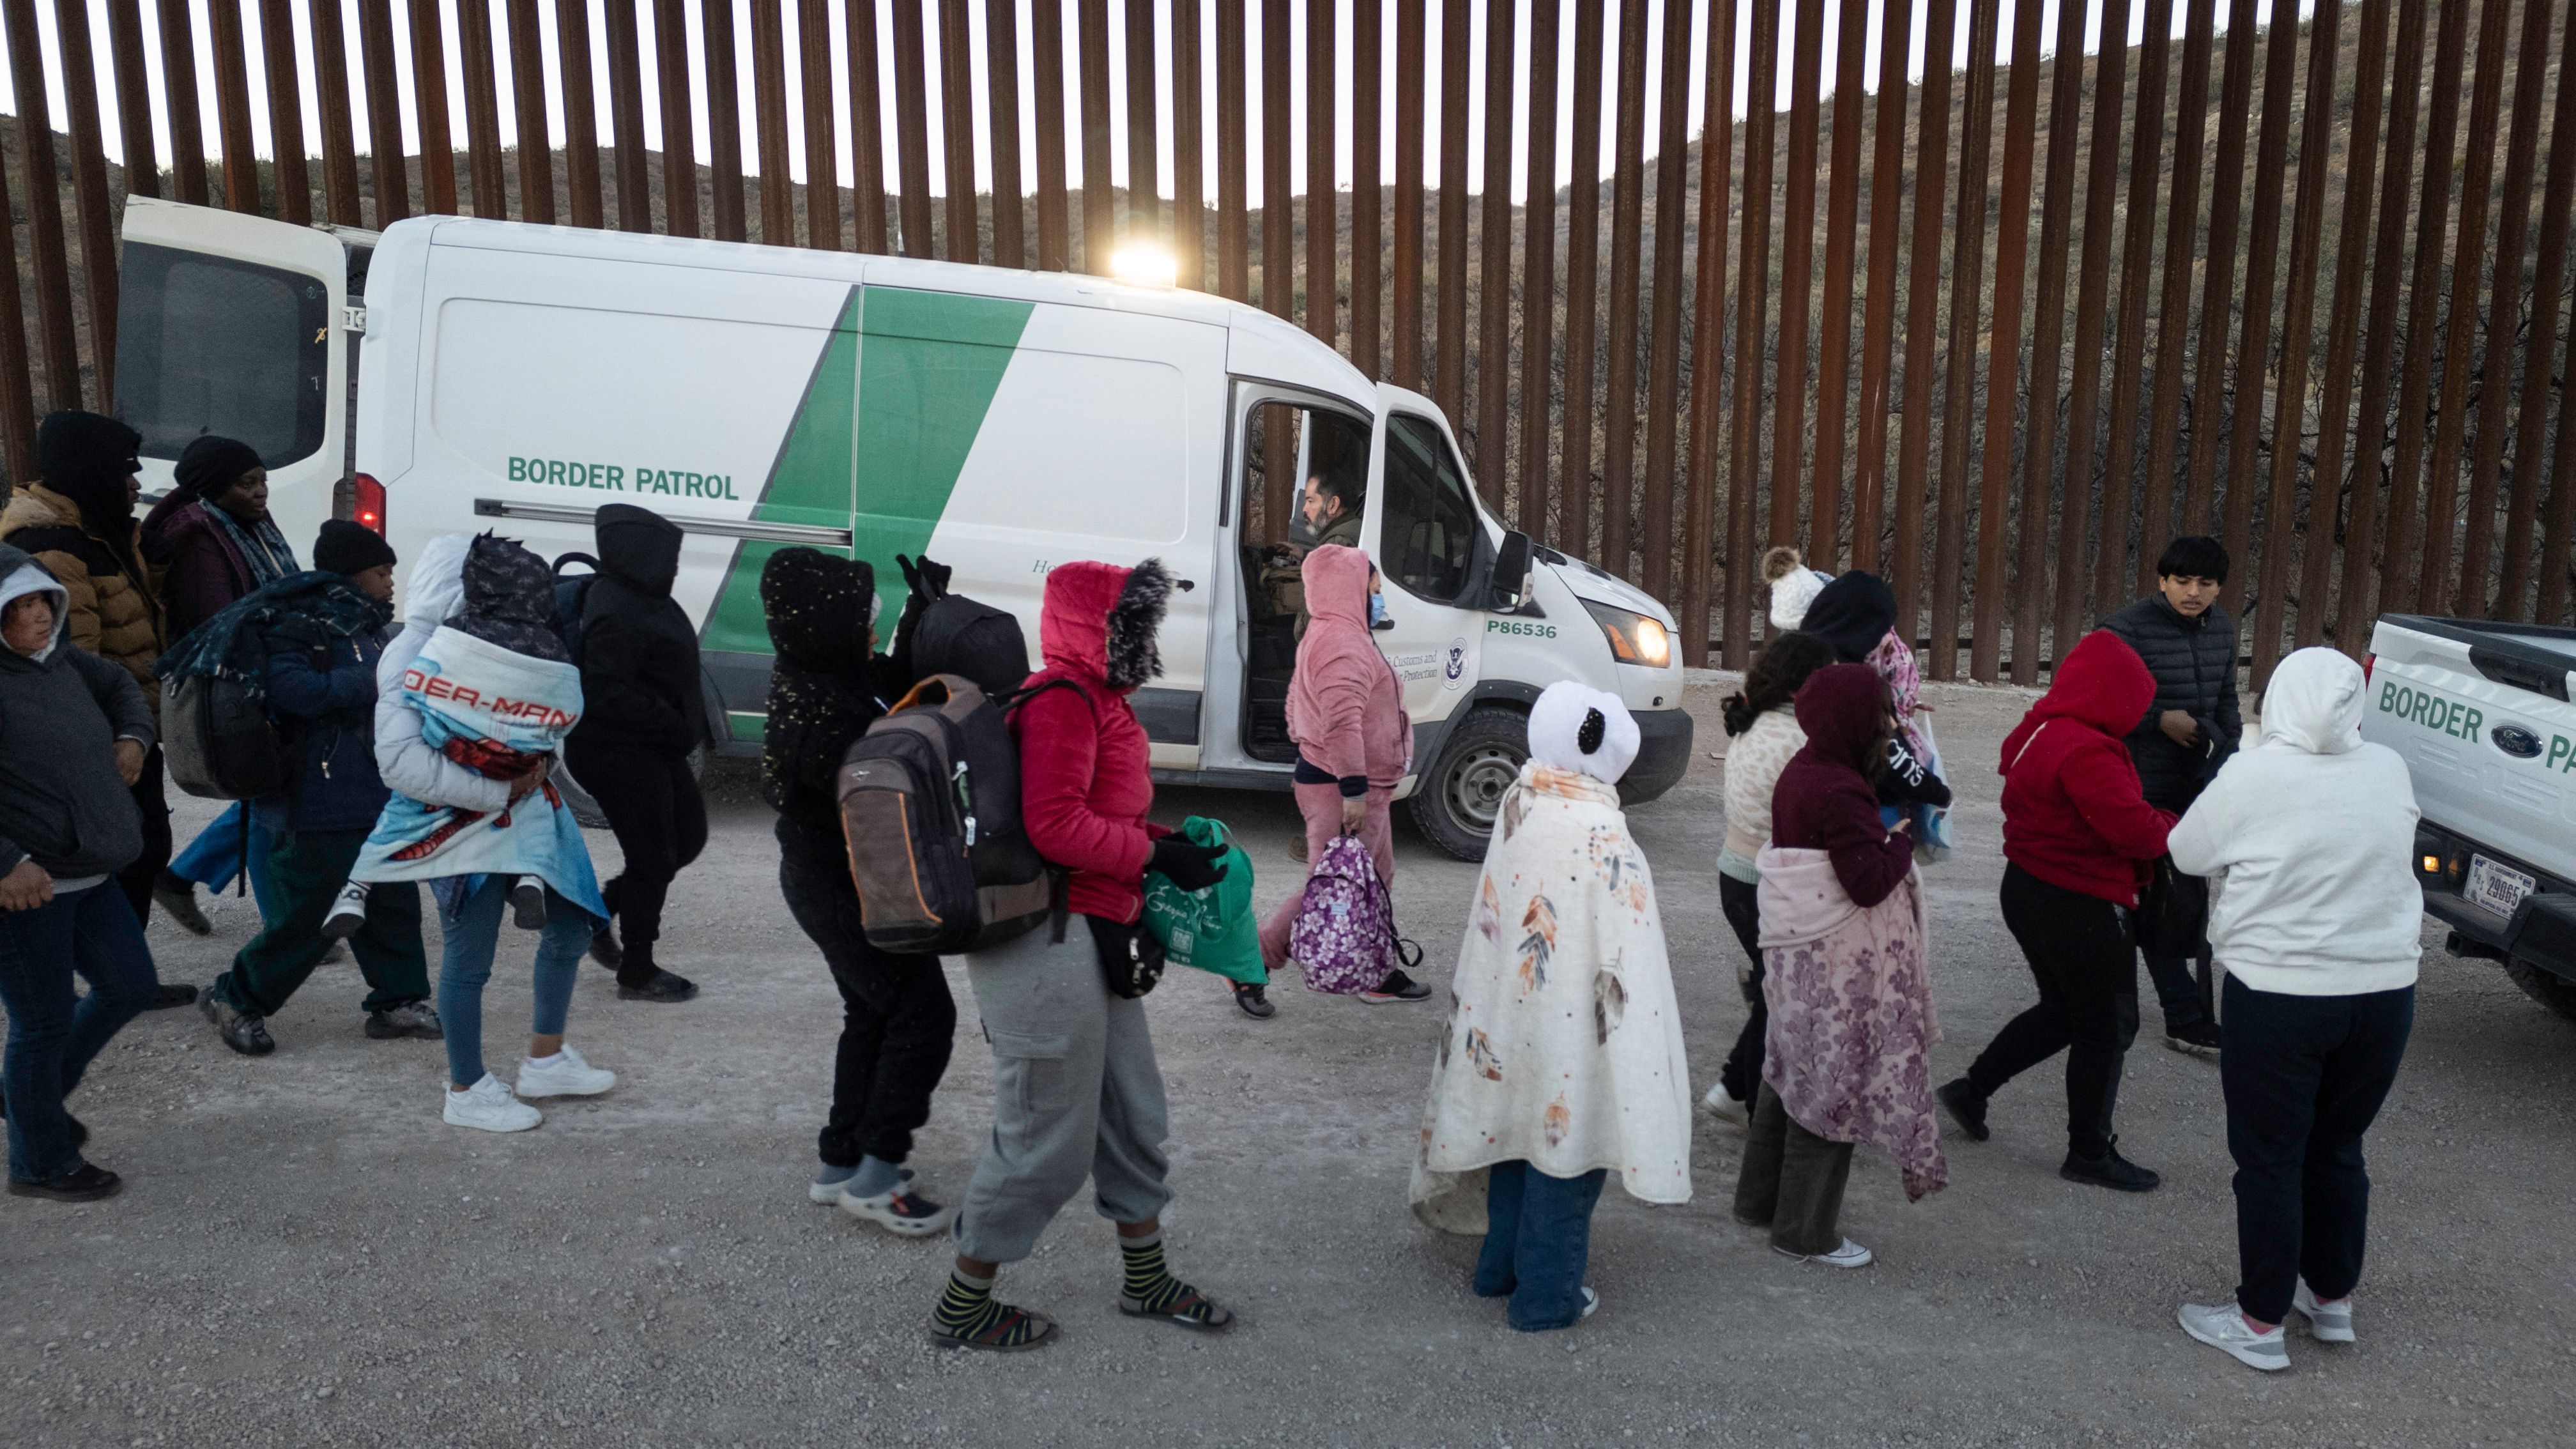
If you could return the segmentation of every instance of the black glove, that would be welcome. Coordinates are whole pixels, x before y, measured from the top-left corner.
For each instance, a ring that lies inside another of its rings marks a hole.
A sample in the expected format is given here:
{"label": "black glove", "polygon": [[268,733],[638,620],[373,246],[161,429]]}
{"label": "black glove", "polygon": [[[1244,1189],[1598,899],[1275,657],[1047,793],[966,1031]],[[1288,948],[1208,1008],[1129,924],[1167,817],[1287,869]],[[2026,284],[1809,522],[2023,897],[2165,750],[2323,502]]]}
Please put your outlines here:
{"label": "black glove", "polygon": [[1229,867],[1215,863],[1226,847],[1198,845],[1179,835],[1166,835],[1154,841],[1149,870],[1161,873],[1183,891],[1196,891],[1210,887],[1226,878]]}
{"label": "black glove", "polygon": [[953,571],[951,567],[939,564],[923,556],[918,560],[898,553],[896,560],[914,597],[926,604],[946,596]]}

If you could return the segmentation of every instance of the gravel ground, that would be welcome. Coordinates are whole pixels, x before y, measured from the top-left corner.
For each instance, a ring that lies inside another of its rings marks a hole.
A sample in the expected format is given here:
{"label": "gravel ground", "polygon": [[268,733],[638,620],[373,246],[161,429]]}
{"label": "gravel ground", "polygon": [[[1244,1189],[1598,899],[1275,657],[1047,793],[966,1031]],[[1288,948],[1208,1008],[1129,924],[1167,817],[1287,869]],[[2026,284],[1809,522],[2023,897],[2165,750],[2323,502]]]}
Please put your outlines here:
{"label": "gravel ground", "polygon": [[[2372,1140],[2378,1211],[2356,1347],[2321,1348],[2294,1327],[2291,1373],[2259,1376],[2183,1338],[2175,1305],[2225,1299],[2236,1271],[2216,1066],[2162,1049],[2153,1004],[2120,1101],[2124,1151],[2165,1173],[2163,1190],[2137,1198],[2062,1183],[2062,1100],[2046,1071],[1997,1099],[1991,1143],[1951,1142],[1952,1188],[1910,1208],[1883,1161],[1857,1165],[1844,1224],[1880,1261],[1853,1275],[1786,1263],[1728,1213],[1740,1137],[1702,1125],[1693,1203],[1651,1211],[1611,1190],[1598,1213],[1591,1269],[1603,1310],[1574,1332],[1520,1336],[1465,1286],[1474,1245],[1418,1227],[1401,1200],[1439,1007],[1371,1007],[1282,988],[1274,1021],[1242,1019],[1214,980],[1179,971],[1148,1002],[1173,1102],[1174,1264],[1240,1310],[1237,1331],[1211,1340],[1117,1316],[1111,1229],[1079,1202],[1005,1283],[1011,1296],[1061,1317],[1060,1343],[1008,1358],[933,1351],[920,1332],[948,1256],[938,1242],[903,1242],[805,1200],[839,1006],[818,958],[778,904],[767,814],[735,765],[714,777],[714,845],[674,889],[665,958],[706,986],[686,1007],[619,1003],[606,973],[584,970],[572,1038],[623,1082],[601,1100],[550,1104],[541,1131],[499,1138],[441,1124],[437,1044],[364,1040],[353,968],[325,967],[272,1028],[280,1050],[263,1061],[230,1055],[193,1011],[147,1015],[106,1051],[77,1104],[128,1191],[99,1206],[0,1200],[0,1445],[420,1444],[1195,1443],[2252,1444],[2569,1443],[2575,1320],[2575,1028],[2525,1000],[2494,967],[2427,952],[2413,1051]],[[1930,873],[1945,1077],[2031,996],[2027,972],[1999,920],[1995,744],[2023,705],[2013,690],[1932,689],[1963,796],[1958,855]],[[1632,819],[1655,866],[1696,1076],[1704,1087],[1743,1018],[1712,862],[1722,836],[1715,685],[1698,681],[1699,755],[1685,784]],[[961,1188],[988,1127],[989,1065],[961,968],[949,967],[962,1009],[955,1061],[914,1160],[935,1195]],[[1400,917],[1444,982],[1475,874],[1400,830]],[[1294,878],[1286,797],[1167,790],[1160,814],[1222,813],[1254,852],[1265,908]],[[227,897],[210,941],[152,929],[166,975],[203,984],[248,935],[252,911]],[[505,1076],[524,1015],[530,942],[513,933],[489,995],[487,1041]],[[184,802],[181,837],[212,812]]]}

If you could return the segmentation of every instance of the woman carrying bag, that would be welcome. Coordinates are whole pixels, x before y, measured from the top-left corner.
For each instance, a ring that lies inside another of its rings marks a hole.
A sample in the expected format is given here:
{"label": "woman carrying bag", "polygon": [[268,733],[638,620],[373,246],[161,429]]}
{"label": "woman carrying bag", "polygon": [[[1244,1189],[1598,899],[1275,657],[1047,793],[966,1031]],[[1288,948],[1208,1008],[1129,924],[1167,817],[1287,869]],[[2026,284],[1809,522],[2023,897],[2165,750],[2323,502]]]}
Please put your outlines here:
{"label": "woman carrying bag", "polygon": [[[1288,730],[1299,751],[1293,789],[1306,826],[1306,858],[1320,869],[1335,836],[1350,832],[1365,846],[1383,886],[1391,893],[1394,871],[1389,814],[1393,790],[1410,768],[1412,731],[1399,680],[1374,643],[1372,629],[1385,610],[1377,571],[1361,549],[1325,544],[1308,553],[1301,567],[1311,624],[1300,642],[1286,709]],[[1288,959],[1291,930],[1307,896],[1302,888],[1285,899],[1262,924],[1260,939],[1265,967],[1275,973]],[[1359,998],[1373,1004],[1429,999],[1431,989],[1395,968]],[[1259,986],[1237,986],[1237,1001],[1251,1016],[1268,1017],[1274,1009]]]}
{"label": "woman carrying bag", "polygon": [[1041,668],[1030,676],[1009,728],[1020,751],[1023,822],[1031,844],[1065,879],[1055,920],[966,957],[967,973],[995,1060],[995,1125],[953,1225],[958,1256],[929,1328],[940,1346],[1006,1351],[1034,1348],[1055,1334],[1052,1320],[997,1300],[992,1290],[1001,1265],[1026,1259],[1053,1218],[1090,1179],[1101,1215],[1115,1222],[1123,1257],[1120,1312],[1205,1330],[1224,1329],[1233,1316],[1165,1267],[1158,1213],[1168,1201],[1167,1102],[1142,1003],[1143,892],[1149,868],[1185,890],[1204,889],[1224,877],[1214,851],[1146,823],[1153,799],[1147,737],[1127,697],[1161,671],[1156,641],[1173,581],[1158,560],[1131,569],[1088,560],[1059,565],[1048,575],[1040,619]]}

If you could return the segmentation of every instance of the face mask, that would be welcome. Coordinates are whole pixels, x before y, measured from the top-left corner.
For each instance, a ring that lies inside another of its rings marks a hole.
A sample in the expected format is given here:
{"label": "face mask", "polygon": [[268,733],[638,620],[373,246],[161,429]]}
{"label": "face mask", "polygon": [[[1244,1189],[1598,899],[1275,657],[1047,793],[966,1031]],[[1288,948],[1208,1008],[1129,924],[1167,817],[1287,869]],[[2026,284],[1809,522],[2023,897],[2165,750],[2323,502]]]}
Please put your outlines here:
{"label": "face mask", "polygon": [[1383,593],[1374,593],[1369,594],[1369,619],[1372,629],[1387,621],[1387,611]]}

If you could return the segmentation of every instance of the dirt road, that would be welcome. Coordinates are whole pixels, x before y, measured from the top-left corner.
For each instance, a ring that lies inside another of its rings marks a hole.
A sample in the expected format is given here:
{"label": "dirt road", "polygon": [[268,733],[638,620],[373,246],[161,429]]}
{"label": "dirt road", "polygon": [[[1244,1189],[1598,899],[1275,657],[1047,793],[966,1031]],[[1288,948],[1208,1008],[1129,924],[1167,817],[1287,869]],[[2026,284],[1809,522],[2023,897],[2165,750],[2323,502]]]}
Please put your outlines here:
{"label": "dirt road", "polygon": [[[664,957],[707,989],[682,1008],[619,1003],[606,973],[585,967],[571,1038],[623,1082],[604,1100],[551,1104],[540,1131],[498,1138],[441,1124],[438,1046],[363,1040],[354,970],[326,967],[272,1026],[280,1050],[262,1061],[232,1056],[192,1011],[149,1015],[114,1043],[75,1103],[127,1193],[89,1208],[0,1199],[0,1445],[1390,1444],[2566,1444],[2576,1409],[2576,1027],[2532,1006],[2491,966],[2427,953],[2412,1052],[2371,1144],[2377,1194],[2358,1346],[2324,1349],[2293,1329],[2291,1373],[2258,1377],[2180,1335],[2174,1306],[2226,1297],[2236,1271],[2216,1066],[2164,1050],[2152,1000],[2119,1105],[2123,1151],[2166,1174],[2164,1190],[2136,1198],[2061,1183],[2062,1095],[2044,1074],[1996,1099],[1993,1142],[1950,1141],[1953,1187],[1910,1208],[1885,1163],[1857,1165],[1845,1225],[1880,1261],[1851,1275],[1786,1263],[1728,1213],[1739,1137],[1702,1126],[1690,1205],[1651,1210],[1608,1192],[1593,1237],[1600,1315],[1574,1332],[1522,1337],[1465,1286],[1474,1245],[1417,1226],[1401,1200],[1440,1006],[1367,1007],[1282,986],[1274,1021],[1241,1018],[1214,979],[1177,972],[1148,1003],[1173,1102],[1174,1264],[1241,1311],[1238,1331],[1212,1341],[1117,1316],[1111,1229],[1079,1201],[1005,1287],[1065,1323],[1060,1344],[1010,1359],[934,1352],[920,1331],[948,1255],[805,1202],[839,1006],[818,959],[778,902],[768,813],[725,771],[709,855],[675,887]],[[1936,686],[1929,694],[1963,799],[1958,855],[1930,873],[1945,1076],[2029,999],[2029,978],[1998,918],[1994,748],[2023,696]],[[1633,817],[1657,874],[1696,1079],[1704,1088],[1743,1017],[1713,869],[1721,834],[1714,687],[1698,685],[1699,757],[1685,785]],[[955,1061],[914,1160],[934,1194],[954,1196],[987,1132],[990,1067],[961,969],[950,966],[962,1008]],[[1445,982],[1475,877],[1400,829],[1399,917]],[[1223,814],[1256,856],[1265,907],[1295,880],[1286,797],[1168,790],[1160,815]],[[505,1076],[525,1020],[530,938],[511,933],[488,999],[487,1044]],[[168,976],[205,983],[246,937],[253,913],[227,898],[211,941],[152,931]],[[189,801],[181,837],[211,812]]]}

